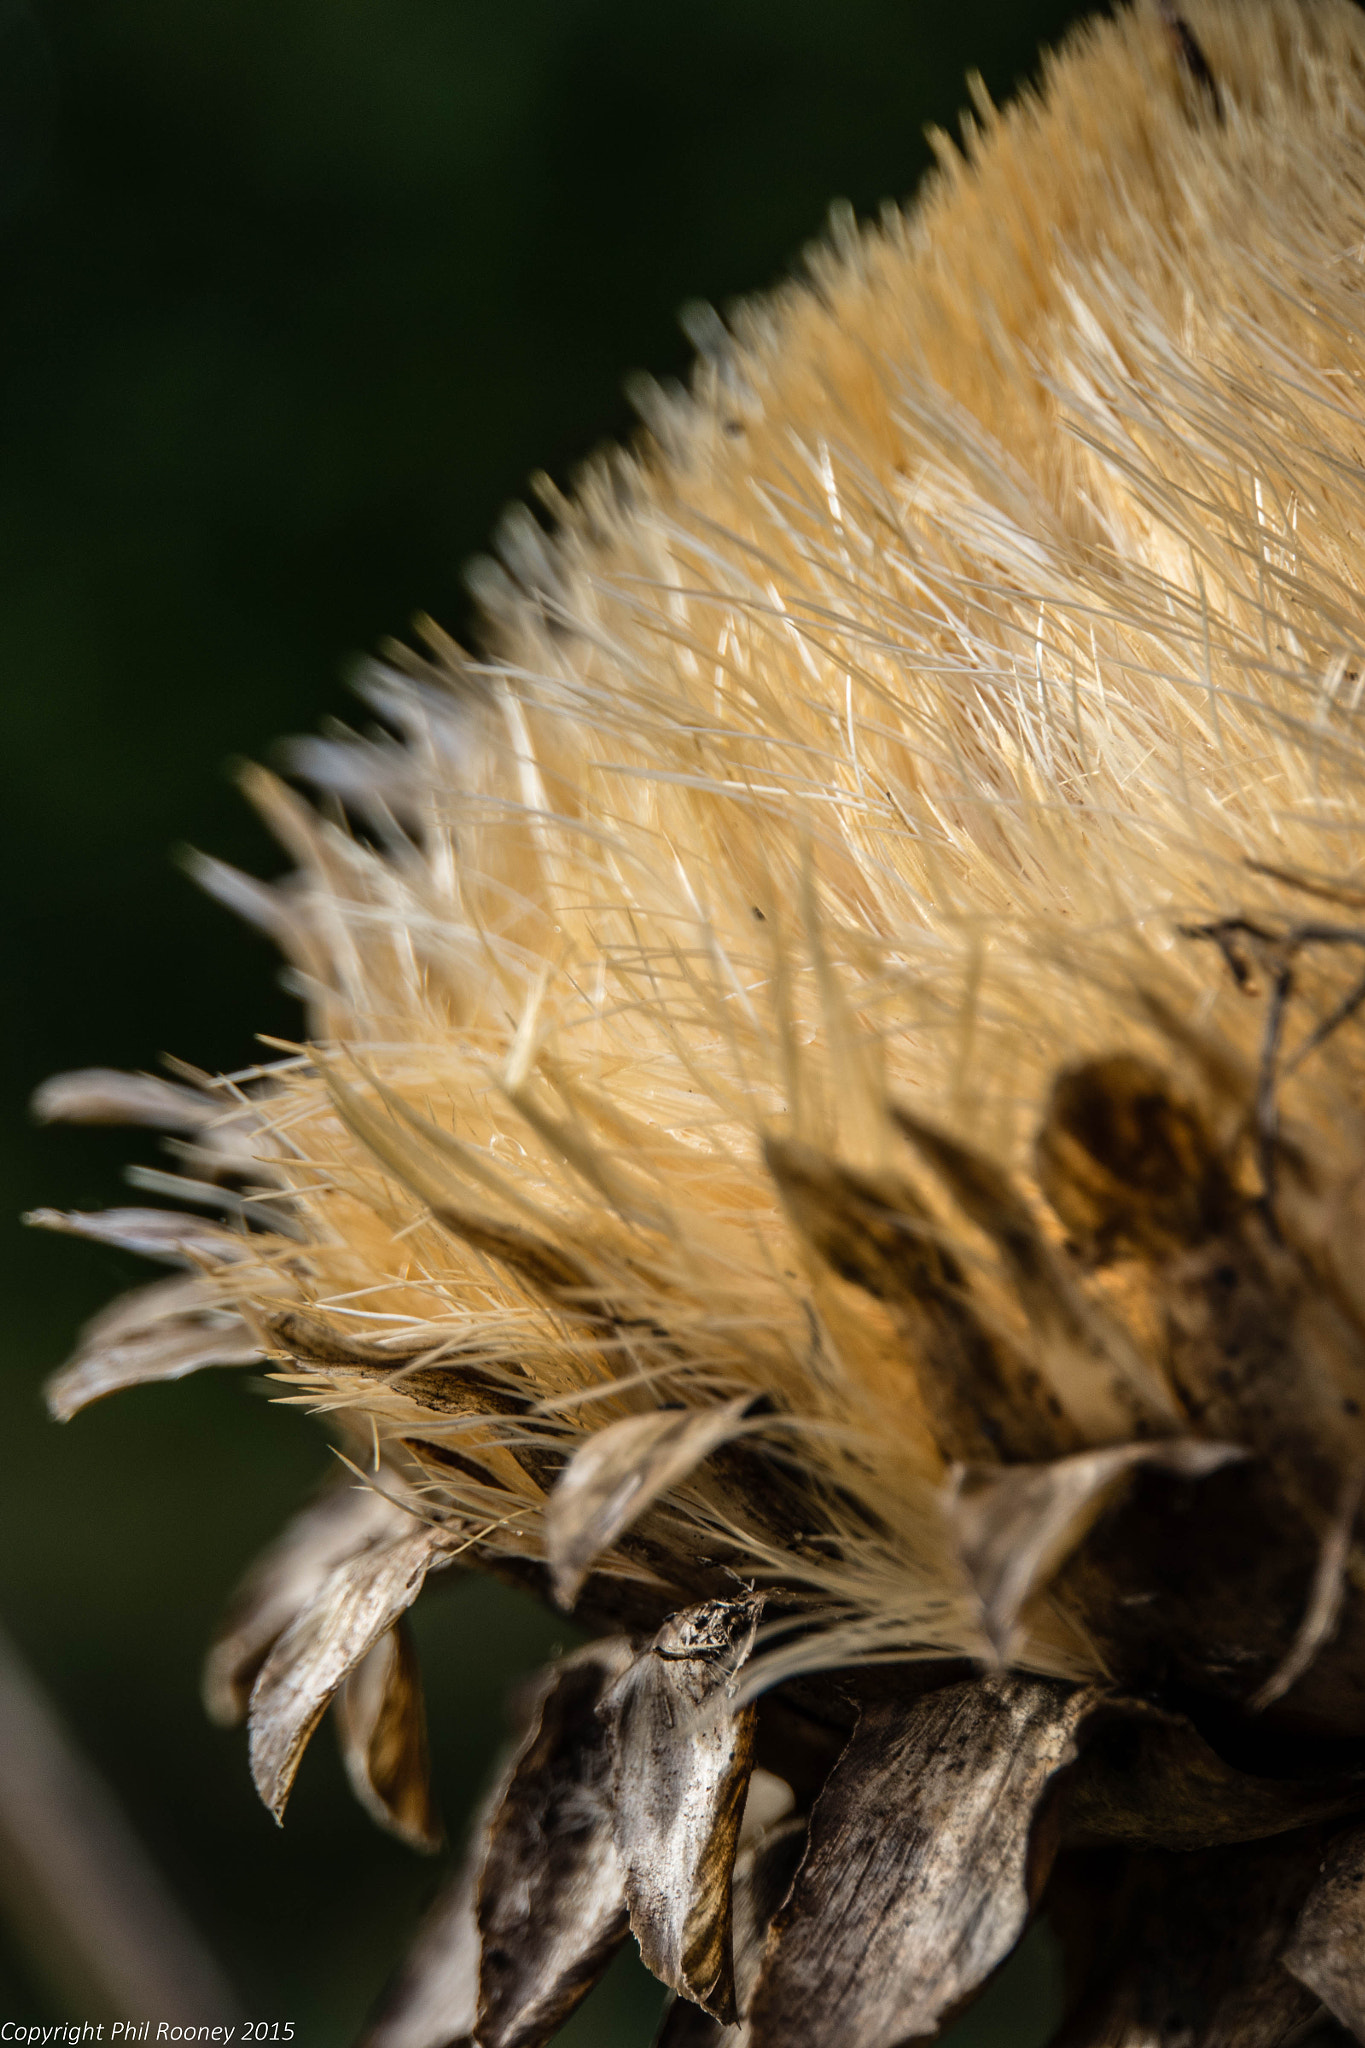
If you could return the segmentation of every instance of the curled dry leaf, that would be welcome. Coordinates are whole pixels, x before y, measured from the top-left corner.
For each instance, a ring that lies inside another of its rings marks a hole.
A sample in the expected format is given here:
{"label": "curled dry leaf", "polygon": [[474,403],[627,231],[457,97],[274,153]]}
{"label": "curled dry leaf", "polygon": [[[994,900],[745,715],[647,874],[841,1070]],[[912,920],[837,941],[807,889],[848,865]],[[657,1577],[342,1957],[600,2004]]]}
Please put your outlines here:
{"label": "curled dry leaf", "polygon": [[59,1421],[67,1421],[86,1406],[108,1394],[137,1385],[177,1380],[205,1367],[243,1365],[256,1362],[262,1354],[245,1322],[214,1307],[214,1295],[202,1281],[176,1278],[136,1290],[121,1298],[84,1327],[76,1352],[46,1383],[45,1396],[50,1413]]}
{"label": "curled dry leaf", "polygon": [[754,1398],[748,1394],[712,1408],[657,1410],[624,1418],[594,1433],[575,1453],[554,1486],[545,1511],[545,1539],[556,1600],[565,1608],[571,1607],[596,1557],[611,1546],[655,1499],[683,1480],[713,1451],[735,1434]]}
{"label": "curled dry leaf", "polygon": [[221,1725],[233,1725],[244,1719],[256,1677],[277,1639],[316,1598],[332,1570],[370,1547],[411,1533],[413,1517],[377,1490],[343,1481],[330,1485],[291,1522],[257,1560],[233,1594],[205,1662],[201,1691],[209,1715]]}
{"label": "curled dry leaf", "polygon": [[429,1570],[448,1560],[456,1540],[443,1526],[417,1522],[392,1540],[375,1543],[330,1571],[312,1599],[270,1650],[253,1688],[249,1710],[249,1749],[253,1778],[261,1798],[277,1820],[281,1819],[303,1751],[325,1708],[344,1679],[416,1598]]}
{"label": "curled dry leaf", "polygon": [[756,1707],[732,1710],[737,1675],[751,1652],[762,1602],[756,1598],[704,1603],[673,1616],[620,1680],[604,1707],[613,1733],[612,1814],[633,1929],[646,1964],[659,1979],[724,2023],[735,2019],[731,1931],[730,1882],[752,1762]]}
{"label": "curled dry leaf", "polygon": [[202,1092],[150,1075],[103,1068],[87,1068],[54,1075],[39,1085],[31,1100],[32,1115],[41,1123],[62,1122],[96,1125],[142,1125],[157,1129],[193,1131],[203,1128],[233,1106]]}
{"label": "curled dry leaf", "polygon": [[401,1621],[391,1628],[344,1679],[335,1703],[342,1757],[356,1799],[378,1824],[414,1848],[429,1853],[441,1848],[444,1833],[431,1796],[425,1706],[416,1654],[406,1624]]}
{"label": "curled dry leaf", "polygon": [[612,1831],[610,1733],[597,1711],[607,1690],[633,1661],[626,1638],[608,1638],[563,1661],[550,1674],[492,1817],[476,1895],[481,1954],[476,2036],[481,2048],[542,2048],[591,1988],[629,1932],[622,1871]]}
{"label": "curled dry leaf", "polygon": [[162,1209],[126,1207],[88,1213],[41,1208],[27,1213],[22,1220],[28,1225],[68,1234],[169,1263],[180,1264],[235,1262],[248,1252],[241,1237],[198,1215]]}
{"label": "curled dry leaf", "polygon": [[868,1706],[813,1809],[808,1852],[777,1920],[750,2013],[753,2048],[891,2048],[936,2032],[1012,1950],[1028,1923],[1050,1863],[1048,1829],[1035,1831],[1049,1788],[1076,1754],[1076,1733],[1097,1704],[1095,1693],[1029,1677],[994,1675],[933,1691],[907,1709],[902,1701]]}
{"label": "curled dry leaf", "polygon": [[1236,1446],[1178,1439],[1086,1451],[1044,1464],[958,1468],[944,1506],[953,1541],[980,1600],[985,1634],[996,1656],[1007,1662],[1012,1651],[1016,1624],[1030,1597],[1046,1583],[1084,1537],[1120,1483],[1139,1466],[1150,1466],[1195,1480],[1245,1456]]}
{"label": "curled dry leaf", "polygon": [[1068,1978],[1077,1987],[1075,2009],[1055,2041],[1055,2048],[1278,2048],[1314,2017],[1318,2003],[1278,1959],[1321,1855],[1321,1836],[1313,1830],[1304,1835],[1190,1855],[1150,1852],[1117,1861],[1084,1856],[1060,1866],[1049,1898],[1050,1914],[1068,1956]]}
{"label": "curled dry leaf", "polygon": [[1365,2043],[1365,1826],[1357,1825],[1332,1840],[1283,1956],[1284,1966],[1319,1998],[1343,2025]]}

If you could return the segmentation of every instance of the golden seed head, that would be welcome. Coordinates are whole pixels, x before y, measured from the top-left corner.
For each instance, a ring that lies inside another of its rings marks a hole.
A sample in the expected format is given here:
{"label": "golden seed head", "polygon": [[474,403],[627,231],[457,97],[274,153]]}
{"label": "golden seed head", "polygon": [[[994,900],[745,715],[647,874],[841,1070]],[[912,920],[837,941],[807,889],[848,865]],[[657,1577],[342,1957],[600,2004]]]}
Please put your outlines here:
{"label": "golden seed head", "polygon": [[[854,2038],[809,2017],[842,1843],[918,1757],[936,1897],[955,1898],[993,1812],[1013,1815],[992,1935],[947,1977],[905,1976],[860,2008],[868,2048],[929,2030],[980,1983],[1026,1922],[1033,1819],[1080,1751],[1070,1839],[1190,1849],[1290,1831],[1279,1873],[1298,1913],[1321,1842],[1301,1832],[1361,1803],[1345,1780],[1264,1805],[1181,1712],[1365,1743],[1365,1556],[1354,1534],[1365,1464],[1365,1273],[1358,1256],[1365,1146],[1365,570],[1362,566],[1365,16],[1336,0],[1205,1],[1180,19],[1152,8],[1082,29],[1011,109],[984,105],[913,207],[864,231],[837,217],[805,280],[706,327],[691,396],[640,393],[649,435],[588,469],[571,504],[543,488],[555,533],[518,513],[477,575],[487,642],[475,658],[429,627],[421,655],[398,649],[365,688],[402,742],[307,743],[295,764],[369,829],[362,840],[261,771],[246,786],[298,863],[272,892],[208,863],[203,880],[273,931],[310,1003],[309,1040],[261,1076],[198,1088],[93,1075],[52,1085],[45,1111],[163,1122],[193,1135],[193,1177],[223,1182],[225,1224],[142,1211],[45,1221],[165,1252],[193,1270],[105,1316],[53,1389],[61,1415],[115,1386],[264,1355],[364,1477],[311,1507],[243,1596],[209,1672],[216,1710],[252,1714],[256,1782],[278,1814],[317,1716],[335,1695],[361,1797],[413,1841],[433,1840],[416,1683],[400,1620],[428,1572],[461,1557],[545,1588],[589,1622],[654,1638],[642,1655],[612,1636],[551,1677],[483,1850],[486,1943],[529,1815],[562,1764],[599,1818],[593,1896],[562,1929],[543,1905],[549,1989],[528,1990],[503,1921],[478,1979],[480,2042],[546,2039],[629,1920],[658,1974],[725,2024],[752,2004],[753,2044]],[[762,1692],[800,1718],[811,1755],[859,1713],[758,1975],[777,1879],[736,1847]],[[683,1701],[693,1720],[688,1826],[645,1790]],[[975,1759],[970,1812],[927,1764],[960,1736]],[[1299,1976],[1349,2019],[1300,1929]],[[1112,1716],[1141,1764],[1138,1797],[1113,1759]]]}

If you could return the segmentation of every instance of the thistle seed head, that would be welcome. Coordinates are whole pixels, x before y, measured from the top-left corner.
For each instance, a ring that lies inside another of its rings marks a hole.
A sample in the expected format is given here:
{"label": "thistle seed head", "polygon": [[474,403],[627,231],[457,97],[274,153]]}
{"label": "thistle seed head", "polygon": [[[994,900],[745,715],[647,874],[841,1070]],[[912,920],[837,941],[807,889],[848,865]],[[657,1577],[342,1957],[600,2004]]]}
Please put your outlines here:
{"label": "thistle seed head", "polygon": [[[278,1815],[313,1727],[335,1701],[358,1795],[410,1841],[433,1842],[419,1690],[402,1618],[432,1571],[478,1565],[570,1605],[601,1639],[547,1674],[507,1777],[376,2038],[390,2047],[544,2042],[628,1931],[679,1998],[665,2039],[884,2048],[934,2034],[1008,1953],[1046,1893],[1076,1959],[1078,2041],[1137,2042],[1156,1987],[1195,2041],[1279,2041],[1317,2008],[1364,2027],[1365,1551],[1356,1526],[1365,1476],[1365,568],[1365,18],[1342,0],[1204,0],[1179,16],[1141,8],[1081,30],[1010,109],[978,108],[914,207],[865,230],[838,216],[800,283],[694,328],[699,362],[687,396],[640,389],[646,434],[584,472],[574,498],[508,517],[475,577],[486,637],[470,655],[434,627],[374,668],[363,690],[383,730],[295,747],[297,775],[341,799],[323,811],[256,770],[246,788],[298,863],[274,890],[205,862],[201,878],[276,936],[309,1007],[309,1039],[253,1075],[173,1084],[97,1073],[49,1083],[42,1113],[171,1126],[223,1221],[151,1209],[41,1219],[187,1268],[106,1311],[52,1388],[58,1415],[119,1386],[255,1358],[326,1423],[353,1471],[295,1522],[246,1585],[210,1661],[210,1706],[251,1720],[252,1770]],[[794,1815],[744,1827],[779,1777]]]}

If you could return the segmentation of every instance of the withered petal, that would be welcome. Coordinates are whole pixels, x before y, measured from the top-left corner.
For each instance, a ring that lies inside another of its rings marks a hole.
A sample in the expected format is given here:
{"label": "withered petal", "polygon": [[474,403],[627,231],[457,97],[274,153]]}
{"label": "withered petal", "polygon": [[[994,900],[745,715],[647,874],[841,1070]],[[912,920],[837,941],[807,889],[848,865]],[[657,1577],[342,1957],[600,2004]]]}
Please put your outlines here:
{"label": "withered petal", "polygon": [[958,1468],[944,1506],[953,1541],[981,1601],[984,1629],[996,1655],[1008,1662],[1019,1617],[1030,1598],[1043,1587],[1081,1541],[1120,1484],[1139,1466],[1148,1465],[1195,1480],[1247,1455],[1236,1446],[1180,1438],[1085,1451],[1042,1464]]}
{"label": "withered petal", "polygon": [[929,2035],[975,1994],[1024,1933],[1048,1871],[1052,1830],[1037,1825],[1051,1785],[1075,1756],[1077,1731],[1096,1705],[1095,1694],[1038,1678],[990,1675],[931,1692],[910,1706],[881,1700],[865,1709],[812,1812],[809,1847],[788,1899],[775,1920],[749,2018],[753,2048],[889,2048]]}
{"label": "withered petal", "polygon": [[201,1274],[178,1274],[151,1281],[118,1295],[81,1326],[79,1351],[97,1344],[107,1344],[175,1316],[186,1316],[200,1312],[218,1299],[214,1286]]}
{"label": "withered petal", "polygon": [[258,1361],[261,1351],[242,1319],[218,1309],[209,1284],[197,1278],[160,1281],[121,1297],[86,1326],[74,1355],[45,1383],[45,1400],[53,1418],[65,1422],[100,1397],[138,1385],[174,1381],[209,1366],[245,1365]]}
{"label": "withered petal", "polygon": [[626,1417],[595,1432],[573,1455],[550,1493],[544,1516],[545,1540],[556,1600],[565,1608],[571,1607],[597,1555],[610,1547],[651,1503],[671,1487],[682,1482],[706,1457],[735,1433],[752,1402],[752,1396],[743,1396],[711,1408],[655,1410]]}
{"label": "withered petal", "polygon": [[91,1125],[144,1125],[152,1128],[182,1131],[197,1131],[230,1111],[235,1104],[156,1076],[104,1068],[87,1068],[55,1074],[39,1085],[31,1099],[31,1114],[41,1123],[66,1122]]}
{"label": "withered petal", "polygon": [[391,1628],[344,1679],[334,1704],[342,1756],[352,1791],[376,1823],[414,1848],[431,1854],[442,1846],[443,1830],[431,1794],[425,1708],[416,1654],[406,1624],[401,1621]]}
{"label": "withered petal", "polygon": [[1315,1831],[1196,1854],[1148,1852],[1122,1858],[1085,1856],[1059,1863],[1049,1897],[1049,1914],[1066,1951],[1076,2005],[1052,2048],[1279,2048],[1318,2011],[1318,2001],[1278,1960],[1321,1855],[1321,1834]]}
{"label": "withered petal", "polygon": [[564,1660],[550,1672],[492,1815],[477,1887],[477,1920],[481,1946],[476,2036],[481,2048],[541,2048],[591,1989],[629,1932],[623,1870],[615,1847],[610,1810],[610,1733],[597,1711],[605,1693],[634,1660],[626,1638],[607,1638]]}
{"label": "withered petal", "polygon": [[1322,2001],[1339,2021],[1365,2043],[1365,1825],[1358,1825],[1337,1836],[1330,1844],[1282,1959],[1286,1968]]}
{"label": "withered petal", "polygon": [[736,1678],[752,1648],[762,1601],[749,1597],[701,1604],[672,1616],[616,1685],[602,1708],[612,1732],[612,1817],[633,1930],[644,1961],[657,1978],[725,2023],[735,2019],[730,1884],[753,1754],[757,1708],[732,1709]]}
{"label": "withered petal", "polygon": [[27,1213],[22,1220],[28,1225],[78,1237],[170,1263],[193,1264],[200,1258],[224,1264],[242,1259],[249,1250],[241,1236],[204,1217],[166,1209],[123,1207],[94,1212],[62,1211],[45,1207]]}
{"label": "withered petal", "polygon": [[418,1596],[429,1570],[447,1560],[455,1540],[442,1526],[416,1522],[391,1541],[375,1543],[330,1571],[309,1603],[270,1650],[253,1687],[248,1715],[251,1770],[259,1795],[277,1820],[281,1819],[303,1751],[327,1705],[345,1677]]}
{"label": "withered petal", "polygon": [[409,1533],[413,1517],[375,1488],[355,1485],[349,1479],[331,1484],[290,1522],[255,1562],[234,1591],[206,1659],[202,1682],[203,1701],[210,1718],[223,1725],[235,1725],[245,1717],[256,1677],[276,1640],[315,1599],[332,1570],[374,1545]]}

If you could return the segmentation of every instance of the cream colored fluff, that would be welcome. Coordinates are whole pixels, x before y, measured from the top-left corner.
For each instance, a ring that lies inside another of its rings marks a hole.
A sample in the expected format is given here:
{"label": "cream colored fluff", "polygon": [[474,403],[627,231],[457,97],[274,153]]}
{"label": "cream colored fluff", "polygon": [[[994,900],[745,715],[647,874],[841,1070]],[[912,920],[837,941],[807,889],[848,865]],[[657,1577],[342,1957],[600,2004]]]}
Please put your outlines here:
{"label": "cream colored fluff", "polygon": [[[1216,108],[1153,9],[1082,29],[1005,113],[984,100],[918,200],[869,229],[837,216],[805,279],[709,328],[691,392],[641,391],[648,436],[590,470],[571,504],[543,488],[555,535],[518,513],[478,575],[489,651],[468,658],[432,628],[426,653],[375,675],[375,702],[403,738],[305,745],[298,765],[339,792],[365,836],[261,774],[250,788],[298,864],[271,896],[210,866],[205,878],[275,929],[309,1003],[310,1045],[252,1093],[268,1129],[252,1143],[290,1193],[291,1235],[244,1239],[214,1277],[215,1299],[243,1312],[307,1401],[335,1412],[355,1458],[420,1493],[483,1553],[540,1556],[543,1488],[509,1446],[548,1436],[559,1447],[657,1400],[707,1403],[754,1389],[776,1409],[748,1424],[829,1481],[829,1539],[796,1558],[746,1522],[743,1498],[701,1467],[671,1496],[679,1557],[736,1536],[755,1582],[798,1585],[820,1601],[825,1627],[757,1668],[982,1648],[980,1617],[939,1512],[948,1465],[904,1332],[885,1305],[820,1258],[764,1161],[765,1138],[913,1186],[968,1273],[982,1317],[1028,1354],[1061,1452],[1189,1426],[1164,1376],[1152,1302],[1124,1271],[1082,1283],[1101,1341],[1027,1291],[887,1112],[890,1102],[955,1133],[1015,1178],[1053,1246],[1062,1238],[1032,1187],[1032,1139],[1058,1070],[1121,1050],[1157,1061],[1229,1141],[1254,1095],[1266,1013],[1187,926],[1229,915],[1350,922],[1365,866],[1361,730],[1365,652],[1365,19],[1349,4],[1203,0],[1187,13],[1219,86]],[[1287,1192],[1286,1222],[1363,1313],[1353,1197],[1365,1146],[1357,1043],[1340,1031],[1284,1082],[1280,1113],[1318,1168],[1312,1194]],[[409,1383],[348,1367],[356,1339],[530,1380],[545,1409],[528,1421],[434,1412]],[[1096,1657],[1064,1613],[1036,1602],[1017,1661],[1081,1675]],[[1292,1036],[1323,1014],[1361,964],[1340,946],[1307,966]],[[1344,1470],[1365,1444],[1335,1403],[1323,1454]],[[414,1439],[479,1459],[505,1492],[409,1447]],[[1309,1365],[1335,1394],[1361,1370],[1325,1345]],[[282,1309],[308,1310],[307,1342],[285,1341]]]}

